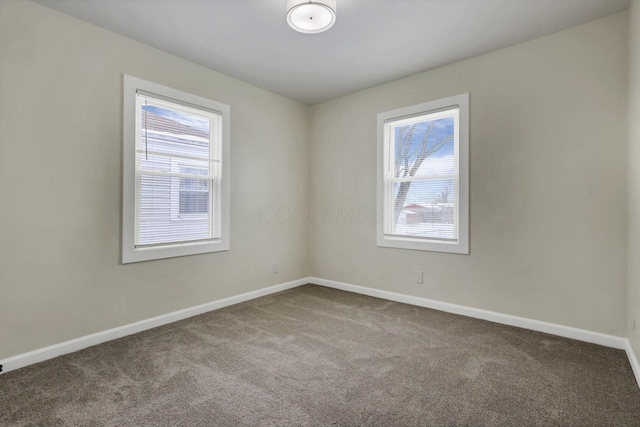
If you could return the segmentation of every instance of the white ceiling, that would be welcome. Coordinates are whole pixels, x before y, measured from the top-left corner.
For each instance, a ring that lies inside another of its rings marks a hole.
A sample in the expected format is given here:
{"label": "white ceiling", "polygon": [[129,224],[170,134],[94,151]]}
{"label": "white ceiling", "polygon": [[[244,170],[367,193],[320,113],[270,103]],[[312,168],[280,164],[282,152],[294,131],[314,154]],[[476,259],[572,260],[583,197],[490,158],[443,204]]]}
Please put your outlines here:
{"label": "white ceiling", "polygon": [[362,89],[532,39],[629,8],[629,0],[337,0],[337,23],[328,32],[312,35],[296,33],[286,24],[285,0],[34,0],[39,3],[215,70],[306,104],[314,104]]}

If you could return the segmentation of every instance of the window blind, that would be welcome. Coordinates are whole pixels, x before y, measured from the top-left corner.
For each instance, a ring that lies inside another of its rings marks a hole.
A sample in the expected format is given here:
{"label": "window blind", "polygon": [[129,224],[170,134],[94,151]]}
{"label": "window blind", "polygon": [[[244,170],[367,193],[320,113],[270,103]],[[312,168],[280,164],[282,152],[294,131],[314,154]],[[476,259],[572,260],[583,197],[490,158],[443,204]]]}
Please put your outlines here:
{"label": "window blind", "polygon": [[135,247],[143,247],[215,240],[220,238],[221,181],[222,173],[222,113],[200,108],[139,91],[136,93],[135,224]]}
{"label": "window blind", "polygon": [[459,164],[458,159],[459,107],[455,105],[437,110],[387,121],[385,125],[385,141],[386,159],[385,172],[384,235],[417,239],[448,241],[457,241],[459,230],[458,224],[459,212]]}

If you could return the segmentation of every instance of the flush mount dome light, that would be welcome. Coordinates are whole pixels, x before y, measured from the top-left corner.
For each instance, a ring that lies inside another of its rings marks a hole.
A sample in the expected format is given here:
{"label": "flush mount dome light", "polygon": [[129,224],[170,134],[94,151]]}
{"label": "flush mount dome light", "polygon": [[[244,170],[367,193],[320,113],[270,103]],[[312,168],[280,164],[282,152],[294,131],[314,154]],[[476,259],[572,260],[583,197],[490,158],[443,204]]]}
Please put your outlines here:
{"label": "flush mount dome light", "polygon": [[299,32],[309,34],[324,32],[333,26],[336,20],[336,0],[287,0],[286,6],[287,8],[287,22],[293,29]]}

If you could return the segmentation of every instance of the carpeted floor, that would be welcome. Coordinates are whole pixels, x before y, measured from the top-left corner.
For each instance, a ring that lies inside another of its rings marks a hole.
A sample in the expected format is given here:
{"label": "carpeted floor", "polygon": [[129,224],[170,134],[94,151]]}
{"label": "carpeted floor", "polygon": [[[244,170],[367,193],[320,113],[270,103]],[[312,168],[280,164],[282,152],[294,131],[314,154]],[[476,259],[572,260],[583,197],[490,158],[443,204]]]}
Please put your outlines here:
{"label": "carpeted floor", "polygon": [[0,376],[0,424],[14,426],[496,426],[640,426],[640,393],[624,351],[608,348],[427,309],[311,285],[307,285],[82,350]]}

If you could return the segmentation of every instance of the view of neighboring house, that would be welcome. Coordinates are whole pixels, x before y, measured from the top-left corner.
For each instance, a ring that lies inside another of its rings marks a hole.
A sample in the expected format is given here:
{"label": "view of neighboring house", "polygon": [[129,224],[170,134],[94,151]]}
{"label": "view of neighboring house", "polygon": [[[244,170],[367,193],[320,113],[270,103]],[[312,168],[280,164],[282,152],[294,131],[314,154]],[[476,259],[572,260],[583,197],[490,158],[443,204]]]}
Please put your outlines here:
{"label": "view of neighboring house", "polygon": [[450,202],[448,203],[426,203],[422,204],[416,203],[409,204],[404,206],[398,218],[395,228],[398,233],[419,237],[425,237],[437,239],[455,239],[455,233],[454,223],[455,215],[455,204]]}
{"label": "view of neighboring house", "polygon": [[437,203],[435,204],[412,204],[404,206],[400,216],[399,223],[404,219],[404,224],[411,225],[423,223],[453,223],[454,219],[454,203]]}

